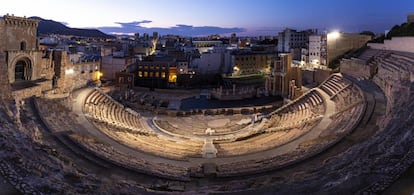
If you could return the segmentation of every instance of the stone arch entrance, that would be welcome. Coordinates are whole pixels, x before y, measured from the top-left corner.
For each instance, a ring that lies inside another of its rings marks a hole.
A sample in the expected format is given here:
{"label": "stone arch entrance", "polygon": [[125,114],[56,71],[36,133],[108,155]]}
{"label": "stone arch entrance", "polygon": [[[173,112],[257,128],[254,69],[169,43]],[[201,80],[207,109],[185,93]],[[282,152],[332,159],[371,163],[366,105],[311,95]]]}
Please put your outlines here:
{"label": "stone arch entrance", "polygon": [[22,58],[17,61],[15,65],[15,81],[30,80],[31,80],[32,72],[32,65],[30,59],[26,58]]}

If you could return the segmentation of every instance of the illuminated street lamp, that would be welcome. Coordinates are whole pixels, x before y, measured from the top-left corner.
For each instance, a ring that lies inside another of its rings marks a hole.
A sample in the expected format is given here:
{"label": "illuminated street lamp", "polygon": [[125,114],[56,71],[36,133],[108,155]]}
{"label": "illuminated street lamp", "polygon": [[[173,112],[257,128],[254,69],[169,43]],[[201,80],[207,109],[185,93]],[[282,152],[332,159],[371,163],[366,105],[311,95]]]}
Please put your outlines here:
{"label": "illuminated street lamp", "polygon": [[239,73],[240,69],[236,66],[234,66],[233,71],[233,75],[239,75]]}
{"label": "illuminated street lamp", "polygon": [[327,53],[328,65],[336,58],[337,58],[342,51],[341,50],[342,46],[341,45],[339,49],[338,46],[338,40],[341,39],[341,33],[338,31],[333,31],[327,34]]}
{"label": "illuminated street lamp", "polygon": [[336,39],[340,37],[340,33],[338,31],[335,31],[328,33],[327,36],[328,39]]}
{"label": "illuminated street lamp", "polygon": [[334,32],[331,32],[327,34],[327,39],[328,43],[330,41],[335,41],[335,49],[337,49],[337,41],[340,37],[340,32],[336,31],[332,31]]}

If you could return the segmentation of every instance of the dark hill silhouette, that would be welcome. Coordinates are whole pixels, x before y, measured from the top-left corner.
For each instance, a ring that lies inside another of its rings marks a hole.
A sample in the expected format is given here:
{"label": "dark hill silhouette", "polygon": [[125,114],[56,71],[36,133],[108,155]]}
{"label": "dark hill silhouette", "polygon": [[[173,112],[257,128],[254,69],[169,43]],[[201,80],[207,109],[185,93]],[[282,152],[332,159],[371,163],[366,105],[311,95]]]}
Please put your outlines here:
{"label": "dark hill silhouette", "polygon": [[31,17],[32,19],[36,19],[40,20],[38,28],[38,33],[41,34],[53,34],[70,35],[84,37],[105,38],[113,38],[113,36],[109,35],[106,34],[96,29],[88,29],[72,28],[68,27],[62,23],[51,20],[47,20],[39,17]]}

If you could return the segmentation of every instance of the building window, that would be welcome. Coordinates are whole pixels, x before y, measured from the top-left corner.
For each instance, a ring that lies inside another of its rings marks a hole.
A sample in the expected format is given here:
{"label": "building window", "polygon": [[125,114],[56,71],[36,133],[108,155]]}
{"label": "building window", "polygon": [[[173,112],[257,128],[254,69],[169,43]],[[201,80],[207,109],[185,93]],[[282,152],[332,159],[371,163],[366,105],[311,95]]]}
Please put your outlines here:
{"label": "building window", "polygon": [[20,50],[26,50],[26,42],[24,41],[23,40],[20,44]]}
{"label": "building window", "polygon": [[148,72],[146,70],[144,73],[144,77],[148,77]]}
{"label": "building window", "polygon": [[161,75],[162,78],[165,78],[166,76],[165,72],[162,72]]}
{"label": "building window", "polygon": [[142,71],[139,71],[138,74],[139,77],[143,77]]}

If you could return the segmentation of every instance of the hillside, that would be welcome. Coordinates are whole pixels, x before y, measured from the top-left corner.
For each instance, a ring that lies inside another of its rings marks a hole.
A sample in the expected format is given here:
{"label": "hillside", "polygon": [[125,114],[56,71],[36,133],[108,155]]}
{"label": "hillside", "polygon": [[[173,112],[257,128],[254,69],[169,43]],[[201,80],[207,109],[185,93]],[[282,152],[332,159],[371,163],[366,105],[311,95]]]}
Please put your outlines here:
{"label": "hillside", "polygon": [[62,23],[51,20],[47,20],[39,17],[31,17],[32,19],[36,19],[40,20],[38,28],[38,33],[41,34],[54,34],[69,35],[85,37],[106,38],[113,38],[113,36],[109,35],[106,34],[96,29],[88,29],[72,28],[68,27]]}

